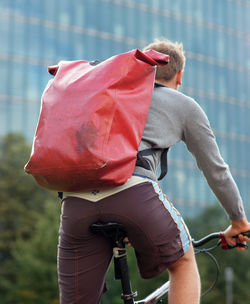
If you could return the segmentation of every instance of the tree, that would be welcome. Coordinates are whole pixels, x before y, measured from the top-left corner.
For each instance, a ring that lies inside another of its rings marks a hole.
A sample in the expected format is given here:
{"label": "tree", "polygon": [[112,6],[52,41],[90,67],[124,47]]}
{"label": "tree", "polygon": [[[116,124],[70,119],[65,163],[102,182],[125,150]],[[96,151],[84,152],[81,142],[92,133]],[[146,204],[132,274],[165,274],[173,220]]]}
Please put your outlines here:
{"label": "tree", "polygon": [[15,285],[12,285],[10,291],[12,303],[24,304],[57,304],[59,303],[56,260],[57,254],[58,233],[60,208],[60,204],[58,204],[54,201],[47,201],[44,214],[39,218],[34,228],[35,228],[32,235],[29,240],[18,239],[13,254],[13,262],[16,272],[16,281]]}
{"label": "tree", "polygon": [[55,194],[38,187],[33,178],[25,174],[23,168],[29,157],[31,148],[28,144],[23,136],[19,134],[9,134],[0,140],[0,224],[0,261],[1,265],[0,270],[0,297],[3,304],[12,303],[7,300],[8,296],[8,288],[11,283],[14,284],[16,279],[16,274],[13,268],[13,251],[16,245],[17,239],[21,238],[26,241],[31,237],[37,219],[44,213],[44,202],[50,197],[55,197]]}

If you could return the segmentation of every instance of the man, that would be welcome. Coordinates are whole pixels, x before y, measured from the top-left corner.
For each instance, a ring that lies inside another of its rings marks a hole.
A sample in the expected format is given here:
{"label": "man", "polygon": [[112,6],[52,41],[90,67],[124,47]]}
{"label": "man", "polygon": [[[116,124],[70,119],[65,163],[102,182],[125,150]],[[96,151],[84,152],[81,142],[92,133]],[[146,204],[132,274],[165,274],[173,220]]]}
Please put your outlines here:
{"label": "man", "polygon": [[167,66],[157,67],[155,87],[147,122],[139,149],[141,151],[153,148],[150,155],[141,155],[132,177],[123,185],[110,190],[103,190],[78,193],[65,193],[63,202],[58,255],[58,270],[61,304],[78,303],[98,304],[104,288],[105,278],[112,255],[111,247],[107,240],[90,232],[89,227],[92,223],[99,221],[108,221],[119,222],[125,226],[128,233],[128,237],[135,250],[140,273],[146,279],[157,275],[167,269],[170,274],[170,281],[169,304],[194,304],[199,303],[200,293],[200,284],[199,275],[188,231],[181,216],[160,189],[156,176],[156,169],[161,160],[162,151],[182,140],[195,158],[198,166],[203,173],[207,181],[229,216],[232,224],[225,230],[225,238],[228,243],[235,244],[233,236],[239,234],[237,242],[244,243],[250,240],[239,233],[250,230],[250,225],[246,218],[240,194],[227,166],[221,157],[212,131],[206,116],[200,107],[194,100],[177,91],[178,87],[181,83],[185,62],[185,58],[182,45],[168,41],[157,41],[144,48],[154,50],[170,55],[170,61]]}

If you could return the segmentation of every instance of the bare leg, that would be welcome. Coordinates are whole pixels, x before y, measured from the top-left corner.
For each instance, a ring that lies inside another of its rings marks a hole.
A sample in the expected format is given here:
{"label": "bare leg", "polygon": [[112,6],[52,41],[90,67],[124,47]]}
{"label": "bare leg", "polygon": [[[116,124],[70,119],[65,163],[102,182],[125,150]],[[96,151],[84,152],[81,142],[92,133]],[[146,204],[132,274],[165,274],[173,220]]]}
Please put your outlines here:
{"label": "bare leg", "polygon": [[169,267],[170,279],[170,288],[169,295],[168,299],[170,304],[200,304],[200,279],[196,262],[193,249],[194,248],[190,247],[186,254],[175,263]]}

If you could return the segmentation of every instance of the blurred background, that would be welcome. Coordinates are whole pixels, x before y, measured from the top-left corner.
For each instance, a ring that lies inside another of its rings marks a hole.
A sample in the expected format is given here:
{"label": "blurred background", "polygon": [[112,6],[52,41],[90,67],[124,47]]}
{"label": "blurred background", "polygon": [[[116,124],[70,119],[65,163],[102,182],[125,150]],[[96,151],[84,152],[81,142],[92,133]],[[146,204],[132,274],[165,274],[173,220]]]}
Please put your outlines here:
{"label": "blurred background", "polygon": [[[57,297],[38,297],[40,287],[49,294],[50,286],[56,286],[54,253],[56,246],[54,241],[57,231],[59,207],[52,203],[56,198],[55,194],[39,189],[30,178],[23,175],[23,167],[28,158],[39,115],[41,94],[50,77],[47,71],[47,66],[56,64],[61,60],[87,60],[104,59],[113,55],[136,48],[141,49],[156,38],[165,38],[183,43],[187,59],[181,91],[196,99],[206,113],[210,121],[223,157],[229,165],[242,195],[248,216],[250,216],[250,163],[249,159],[250,143],[250,0],[247,0],[102,0],[0,0],[0,178],[0,210],[1,214],[0,227],[0,262],[5,266],[0,269],[0,303],[58,303]],[[213,209],[216,199],[183,144],[179,143],[169,152],[169,173],[162,183],[162,187],[186,219],[195,219],[208,211],[212,225],[204,216],[204,221],[197,221],[205,233],[217,223],[224,225],[227,221],[220,209]],[[46,277],[47,285],[42,287],[43,276],[39,281],[32,279],[38,272]],[[233,303],[247,303],[250,298],[248,293]],[[250,273],[238,274],[243,282],[250,282]],[[44,248],[45,261],[41,257],[43,246],[49,248],[53,247],[52,253]],[[214,298],[212,303],[226,303],[226,298],[218,301]],[[25,282],[24,278],[31,278],[29,283]],[[47,244],[42,238],[46,233]],[[194,235],[197,231],[197,226],[193,228]],[[36,288],[32,285],[36,281]],[[28,289],[30,283],[33,287]],[[32,252],[36,248],[36,253]]]}

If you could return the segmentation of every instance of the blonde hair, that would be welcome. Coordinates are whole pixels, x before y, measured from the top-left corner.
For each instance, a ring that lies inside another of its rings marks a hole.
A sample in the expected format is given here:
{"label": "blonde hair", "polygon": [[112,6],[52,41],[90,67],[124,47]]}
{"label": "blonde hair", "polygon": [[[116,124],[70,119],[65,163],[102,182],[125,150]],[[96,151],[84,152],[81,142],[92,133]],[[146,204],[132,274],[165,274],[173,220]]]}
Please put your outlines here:
{"label": "blonde hair", "polygon": [[168,81],[172,79],[178,72],[184,70],[186,58],[185,57],[182,43],[175,42],[175,43],[170,41],[166,39],[158,40],[160,39],[155,39],[155,41],[146,46],[143,50],[147,50],[151,49],[165,54],[169,55],[169,63],[165,66],[157,66],[156,77],[156,79],[161,80]]}

